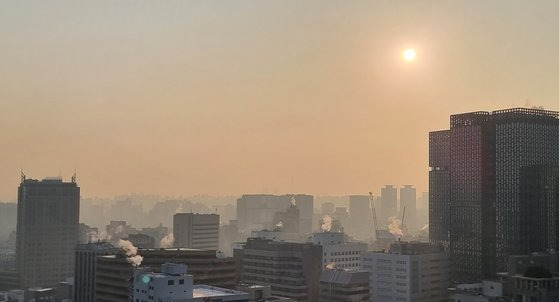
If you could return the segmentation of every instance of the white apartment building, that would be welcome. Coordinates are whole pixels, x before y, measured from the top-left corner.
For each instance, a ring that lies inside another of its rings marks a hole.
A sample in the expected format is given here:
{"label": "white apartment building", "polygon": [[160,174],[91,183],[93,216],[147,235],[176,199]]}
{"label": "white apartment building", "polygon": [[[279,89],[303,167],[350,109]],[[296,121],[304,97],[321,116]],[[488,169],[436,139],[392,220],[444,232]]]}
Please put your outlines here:
{"label": "white apartment building", "polygon": [[344,233],[340,232],[320,232],[318,233],[313,233],[312,240],[313,244],[321,245],[323,251],[322,268],[331,268],[356,270],[360,268],[363,254],[367,251],[367,244],[359,242],[348,242]]}
{"label": "white apartment building", "polygon": [[393,242],[387,252],[366,252],[363,257],[362,269],[370,271],[370,301],[381,302],[448,302],[448,294],[447,290],[450,283],[450,264],[449,255],[440,246],[422,242]]}

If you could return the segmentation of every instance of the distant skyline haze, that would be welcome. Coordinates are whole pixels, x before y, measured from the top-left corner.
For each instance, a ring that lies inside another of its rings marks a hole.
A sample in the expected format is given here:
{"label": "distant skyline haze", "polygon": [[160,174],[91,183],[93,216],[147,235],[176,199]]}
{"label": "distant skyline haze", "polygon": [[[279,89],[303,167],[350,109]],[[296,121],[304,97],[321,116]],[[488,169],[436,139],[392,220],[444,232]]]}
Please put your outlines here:
{"label": "distant skyline haze", "polygon": [[484,2],[406,1],[162,1],[98,1],[80,2],[61,0],[52,2],[34,1],[2,1],[0,10],[0,200],[16,200],[20,168],[31,178],[42,178],[59,174],[68,181],[76,169],[82,196],[107,197],[132,192],[172,196],[201,194],[220,195],[240,195],[244,193],[305,193],[319,195],[378,194],[384,184],[414,184],[420,193],[428,189],[428,131],[448,128],[448,115],[469,111],[538,106],[559,111],[557,75],[559,68],[559,1],[526,2],[497,0]]}

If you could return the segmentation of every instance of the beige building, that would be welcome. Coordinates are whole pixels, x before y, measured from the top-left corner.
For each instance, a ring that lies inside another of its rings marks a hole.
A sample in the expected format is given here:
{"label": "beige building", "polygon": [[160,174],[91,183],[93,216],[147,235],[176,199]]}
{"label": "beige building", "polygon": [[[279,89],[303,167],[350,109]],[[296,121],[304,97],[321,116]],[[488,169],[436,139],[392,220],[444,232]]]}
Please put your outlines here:
{"label": "beige building", "polygon": [[173,221],[173,231],[175,240],[174,247],[181,248],[203,249],[214,250],[219,250],[219,231],[220,217],[216,214],[205,214],[183,213],[174,214]]}

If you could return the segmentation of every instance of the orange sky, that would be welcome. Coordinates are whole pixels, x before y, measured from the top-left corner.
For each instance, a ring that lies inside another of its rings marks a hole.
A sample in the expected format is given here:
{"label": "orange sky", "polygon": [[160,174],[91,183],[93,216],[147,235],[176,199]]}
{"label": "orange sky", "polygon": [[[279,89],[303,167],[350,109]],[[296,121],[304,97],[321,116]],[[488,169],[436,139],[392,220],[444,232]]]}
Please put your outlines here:
{"label": "orange sky", "polygon": [[[535,5],[505,1],[482,3],[449,3],[445,1],[303,1],[92,1],[87,4],[73,1],[3,1],[0,6],[0,201],[16,198],[20,166],[32,178],[61,174],[68,179],[76,167],[83,196],[110,196],[131,191],[167,195],[212,194],[239,194],[251,192],[299,192],[315,194],[353,194],[377,192],[383,184],[416,184],[419,192],[427,190],[427,131],[448,127],[448,115],[457,112],[537,105],[559,110],[557,76],[559,68],[558,2],[541,0]],[[402,50],[414,47],[418,54],[413,64],[402,62]]]}

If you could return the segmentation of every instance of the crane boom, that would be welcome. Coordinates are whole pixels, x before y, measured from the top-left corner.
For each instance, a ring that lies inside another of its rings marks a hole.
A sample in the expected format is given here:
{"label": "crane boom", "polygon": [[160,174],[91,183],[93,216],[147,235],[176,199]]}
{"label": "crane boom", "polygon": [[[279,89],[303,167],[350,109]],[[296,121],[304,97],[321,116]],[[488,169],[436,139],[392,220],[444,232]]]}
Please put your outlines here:
{"label": "crane boom", "polygon": [[405,214],[406,206],[404,206],[403,211],[402,218],[401,227],[402,233],[403,235],[404,228],[404,224]]}
{"label": "crane boom", "polygon": [[378,225],[377,221],[376,212],[374,204],[373,196],[372,192],[369,192],[369,199],[371,206],[372,209],[373,219],[375,230],[375,234],[378,233]]}

